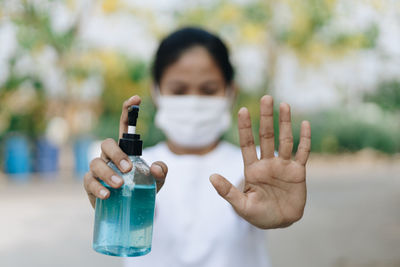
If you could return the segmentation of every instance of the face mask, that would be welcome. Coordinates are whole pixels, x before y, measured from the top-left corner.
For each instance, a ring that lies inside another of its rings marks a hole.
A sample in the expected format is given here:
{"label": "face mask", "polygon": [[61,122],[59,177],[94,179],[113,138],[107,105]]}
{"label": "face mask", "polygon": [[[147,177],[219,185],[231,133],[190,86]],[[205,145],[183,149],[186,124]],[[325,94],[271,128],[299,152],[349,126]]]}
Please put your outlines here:
{"label": "face mask", "polygon": [[231,115],[230,110],[231,102],[228,97],[215,97],[191,95],[177,96],[167,96],[157,95],[158,108],[155,119],[156,125],[164,132],[168,139],[180,146],[194,148],[203,147],[209,145],[218,140],[225,131],[229,128],[231,121]]}

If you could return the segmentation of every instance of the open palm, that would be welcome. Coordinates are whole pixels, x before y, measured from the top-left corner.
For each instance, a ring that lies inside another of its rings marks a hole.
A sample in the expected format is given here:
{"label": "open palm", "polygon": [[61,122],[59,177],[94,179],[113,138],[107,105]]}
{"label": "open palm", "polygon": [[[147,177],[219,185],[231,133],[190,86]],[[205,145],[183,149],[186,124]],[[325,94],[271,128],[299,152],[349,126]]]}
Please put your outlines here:
{"label": "open palm", "polygon": [[306,172],[305,167],[309,154],[311,142],[311,133],[310,124],[306,121],[302,122],[299,146],[294,160],[292,160],[293,138],[292,133],[290,109],[289,104],[280,104],[279,125],[279,157],[274,155],[273,98],[269,96],[263,96],[260,102],[260,130],[259,128],[261,157],[258,159],[256,151],[249,112],[246,108],[240,109],[238,119],[239,136],[244,165],[244,188],[242,192],[223,177],[215,173],[209,178],[219,194],[230,203],[238,214],[250,223],[258,227],[265,229],[284,227],[288,226],[302,217],[306,201]]}

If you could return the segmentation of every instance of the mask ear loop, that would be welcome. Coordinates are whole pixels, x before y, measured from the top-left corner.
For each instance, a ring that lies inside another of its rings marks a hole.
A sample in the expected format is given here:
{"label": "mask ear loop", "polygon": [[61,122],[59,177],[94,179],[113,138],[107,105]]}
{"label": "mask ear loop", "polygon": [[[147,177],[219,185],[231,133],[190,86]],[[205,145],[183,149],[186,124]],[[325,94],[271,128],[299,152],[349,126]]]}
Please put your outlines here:
{"label": "mask ear loop", "polygon": [[229,105],[232,110],[234,105],[235,99],[235,89],[231,86],[233,85],[230,85],[225,88],[226,92],[225,97],[229,98],[228,99]]}
{"label": "mask ear loop", "polygon": [[152,91],[151,89],[151,95],[153,102],[156,107],[157,109],[159,105],[159,100],[161,95],[160,93],[160,89],[158,84],[155,84],[153,87]]}

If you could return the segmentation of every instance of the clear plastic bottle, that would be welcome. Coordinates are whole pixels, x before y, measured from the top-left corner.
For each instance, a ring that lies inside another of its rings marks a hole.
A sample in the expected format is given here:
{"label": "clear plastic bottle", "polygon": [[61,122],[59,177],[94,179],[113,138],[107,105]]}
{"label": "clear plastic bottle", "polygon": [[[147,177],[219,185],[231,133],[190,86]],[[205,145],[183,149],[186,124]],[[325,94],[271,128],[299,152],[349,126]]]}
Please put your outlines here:
{"label": "clear plastic bottle", "polygon": [[[140,158],[142,147],[142,142],[139,135],[132,133],[136,124],[138,106],[134,106],[130,109],[129,116],[130,132],[126,133],[120,141],[120,146],[124,152],[128,154],[133,166],[132,170],[128,173],[122,174],[112,162],[107,164],[125,181],[121,188],[115,189],[102,182],[102,183],[110,192],[110,197],[104,200],[100,199],[96,199],[93,245],[93,249],[102,254],[125,257],[129,257],[145,255],[151,251],[154,210],[155,205],[156,187],[155,179],[150,173],[150,168],[142,158]],[[136,118],[131,120],[135,115],[136,111]]]}

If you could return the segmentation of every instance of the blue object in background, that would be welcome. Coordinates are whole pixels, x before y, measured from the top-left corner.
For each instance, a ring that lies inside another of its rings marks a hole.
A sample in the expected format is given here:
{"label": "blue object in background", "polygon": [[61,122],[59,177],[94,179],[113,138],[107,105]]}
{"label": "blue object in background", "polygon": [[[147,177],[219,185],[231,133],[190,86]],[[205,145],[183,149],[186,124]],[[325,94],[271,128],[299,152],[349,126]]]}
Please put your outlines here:
{"label": "blue object in background", "polygon": [[42,138],[38,140],[36,148],[36,154],[35,169],[37,172],[44,173],[58,172],[59,154],[59,148],[48,140],[44,138]]}
{"label": "blue object in background", "polygon": [[76,173],[80,179],[83,179],[83,175],[89,170],[89,150],[90,146],[92,143],[92,139],[87,137],[77,139],[74,145],[75,170]]}
{"label": "blue object in background", "polygon": [[31,169],[30,162],[30,155],[29,144],[27,140],[24,136],[17,135],[13,135],[6,139],[5,144],[5,148],[4,153],[5,163],[4,167],[6,173],[11,175],[9,176],[12,180],[27,181],[30,177],[29,173]]}

